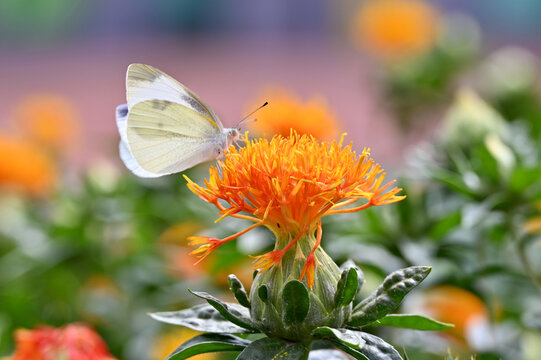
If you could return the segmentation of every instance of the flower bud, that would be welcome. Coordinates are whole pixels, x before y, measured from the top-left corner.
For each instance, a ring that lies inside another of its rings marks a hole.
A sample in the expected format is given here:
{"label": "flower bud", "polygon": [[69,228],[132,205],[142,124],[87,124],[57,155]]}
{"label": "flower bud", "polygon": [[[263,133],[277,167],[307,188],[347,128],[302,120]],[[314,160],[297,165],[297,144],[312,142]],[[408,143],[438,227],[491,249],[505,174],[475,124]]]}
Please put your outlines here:
{"label": "flower bud", "polygon": [[[308,335],[317,327],[324,326],[339,328],[347,321],[353,305],[335,306],[335,296],[340,275],[340,270],[330,257],[319,246],[315,252],[315,269],[313,275],[313,288],[309,289],[307,280],[298,281],[302,273],[310,253],[316,242],[315,236],[311,234],[299,239],[295,245],[285,253],[280,263],[256,275],[250,293],[251,315],[256,327],[268,335],[287,339],[293,341],[310,342],[312,338]],[[284,248],[290,240],[286,238],[278,239],[276,249]],[[305,279],[309,279],[311,275],[307,274]]]}

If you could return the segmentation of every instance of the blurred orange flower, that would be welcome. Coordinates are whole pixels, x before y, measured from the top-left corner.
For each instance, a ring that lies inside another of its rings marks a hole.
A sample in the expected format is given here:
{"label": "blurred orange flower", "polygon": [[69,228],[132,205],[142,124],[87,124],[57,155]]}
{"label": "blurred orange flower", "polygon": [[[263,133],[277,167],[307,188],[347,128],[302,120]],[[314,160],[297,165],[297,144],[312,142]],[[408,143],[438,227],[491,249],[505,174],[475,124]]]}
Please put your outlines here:
{"label": "blurred orange flower", "polygon": [[52,159],[38,146],[24,139],[10,135],[0,134],[0,154],[2,154],[2,159],[0,162],[0,187],[17,189],[25,191],[32,195],[41,196],[50,193],[57,181],[58,175],[56,166]]}
{"label": "blurred orange flower", "polygon": [[356,43],[362,48],[380,57],[391,59],[420,54],[430,49],[433,45],[436,39],[439,23],[439,18],[437,12],[429,3],[419,0],[369,0],[364,2],[355,16],[352,25],[352,35]]}
{"label": "blurred orange flower", "polygon": [[87,325],[79,323],[74,323],[61,328],[56,328],[45,326],[39,326],[33,330],[19,329],[15,333],[16,348],[11,360],[57,360],[61,359],[70,360],[114,360],[114,358],[109,352],[105,343],[97,333]]}
{"label": "blurred orange flower", "polygon": [[426,294],[423,307],[427,310],[429,314],[440,321],[456,325],[445,332],[461,343],[468,343],[469,335],[473,331],[473,327],[481,325],[488,322],[489,314],[487,307],[481,299],[474,294],[461,288],[448,285],[442,285],[429,290]]}
{"label": "blurred orange flower", "polygon": [[255,116],[258,119],[251,126],[255,133],[271,137],[276,134],[286,137],[289,135],[292,128],[299,134],[309,134],[320,140],[335,138],[339,133],[339,129],[335,115],[330,110],[327,103],[323,97],[315,97],[305,102],[293,93],[287,90],[277,87],[266,89],[247,109],[252,110],[266,101],[270,104],[265,108],[257,112]]}
{"label": "blurred orange flower", "polygon": [[69,150],[77,141],[79,134],[79,116],[75,107],[68,99],[59,95],[51,94],[35,94],[24,99],[14,108],[14,120],[25,136],[53,151]]}
{"label": "blurred orange flower", "polygon": [[[154,342],[151,352],[151,360],[161,360],[165,359],[177,348],[186,341],[200,334],[200,332],[182,327],[184,328],[176,328],[175,330],[161,334]],[[190,357],[190,359],[197,360],[213,360],[218,358],[218,355],[214,353],[207,353],[205,354],[201,354]]]}

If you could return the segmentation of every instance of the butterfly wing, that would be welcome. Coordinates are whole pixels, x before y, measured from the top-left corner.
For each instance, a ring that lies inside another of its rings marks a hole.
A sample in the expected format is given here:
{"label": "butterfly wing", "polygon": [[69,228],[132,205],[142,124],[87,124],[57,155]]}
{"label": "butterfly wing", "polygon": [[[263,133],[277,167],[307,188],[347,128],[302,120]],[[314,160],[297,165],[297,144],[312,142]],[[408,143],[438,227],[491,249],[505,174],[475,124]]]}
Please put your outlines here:
{"label": "butterfly wing", "polygon": [[196,111],[215,122],[218,127],[222,130],[222,125],[215,114],[209,106],[202,101],[199,97],[186,87],[168,75],[157,69],[151,66],[142,64],[132,64],[128,66],[126,82],[128,107],[131,108],[140,101],[159,99],[177,103]]}
{"label": "butterfly wing", "polygon": [[[202,162],[214,159],[219,155],[218,151],[223,151],[225,144],[224,134],[215,122],[190,107],[166,100],[147,100],[136,103],[129,111],[127,122],[127,141],[129,151],[139,168],[156,176],[180,172]],[[129,167],[129,162],[125,164]]]}
{"label": "butterfly wing", "polygon": [[129,149],[127,135],[127,124],[128,112],[129,112],[127,104],[123,104],[116,108],[116,121],[119,132],[121,139],[119,146],[119,150],[120,156],[126,167],[136,175],[140,177],[156,177],[160,176],[160,175],[149,172],[140,167]]}

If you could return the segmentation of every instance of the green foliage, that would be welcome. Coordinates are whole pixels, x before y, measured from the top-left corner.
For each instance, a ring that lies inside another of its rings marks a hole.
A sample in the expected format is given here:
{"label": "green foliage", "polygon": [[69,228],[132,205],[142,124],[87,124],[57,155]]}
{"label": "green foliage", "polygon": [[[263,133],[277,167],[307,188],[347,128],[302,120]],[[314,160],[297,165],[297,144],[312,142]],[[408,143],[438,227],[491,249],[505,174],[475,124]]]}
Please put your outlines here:
{"label": "green foliage", "polygon": [[289,344],[283,340],[275,338],[263,338],[252,343],[241,352],[237,358],[237,360],[262,360],[273,359],[296,360],[304,359],[307,349],[303,344],[297,343]]}
{"label": "green foliage", "polygon": [[348,323],[349,326],[360,327],[379,319],[398,308],[406,294],[424,280],[431,270],[430,267],[417,266],[396,271],[386,277],[381,286],[368,297],[354,307],[351,319]]}
{"label": "green foliage", "polygon": [[304,284],[297,280],[292,280],[285,284],[282,290],[282,301],[284,305],[283,318],[284,323],[288,326],[302,322],[308,314],[310,303],[309,294],[308,290]]}
{"label": "green foliage", "polygon": [[243,285],[240,281],[234,274],[230,274],[228,277],[228,281],[230,290],[232,291],[237,301],[243,306],[249,309],[250,308],[250,304],[247,293],[246,292]]}
{"label": "green foliage", "polygon": [[[327,349],[329,345],[347,353],[356,359],[371,360],[402,360],[401,356],[393,347],[377,336],[364,332],[358,331],[358,327],[380,318],[379,324],[421,330],[446,330],[450,325],[420,316],[408,315],[385,315],[396,308],[408,292],[425,278],[430,271],[429,267],[412,267],[396,271],[388,276],[376,291],[357,305],[351,318],[342,318],[339,310],[351,303],[359,289],[359,280],[357,266],[349,261],[344,267],[340,281],[323,285],[336,287],[332,300],[334,308],[326,317],[337,317],[326,321],[340,325],[336,327],[326,326],[316,326],[311,317],[318,317],[322,315],[311,312],[312,305],[325,300],[311,290],[302,282],[294,279],[290,280],[281,288],[278,302],[270,303],[268,291],[266,286],[260,286],[252,298],[262,298],[264,306],[271,307],[264,316],[271,316],[268,321],[255,321],[248,308],[236,304],[226,303],[204,292],[191,292],[196,296],[207,301],[206,305],[197,305],[187,310],[150,314],[153,318],[159,321],[182,326],[209,333],[195,338],[183,344],[171,355],[169,359],[182,359],[186,356],[204,352],[217,351],[222,347],[227,351],[238,350],[238,346],[246,346],[237,359],[266,359],[273,358],[306,360],[313,346],[321,343],[326,344],[324,349],[314,348],[314,358],[325,356],[331,358],[344,359]],[[250,343],[245,342],[238,344],[235,337],[221,338],[224,333],[239,333],[260,332],[267,336]],[[278,335],[268,329],[269,322],[283,322],[282,328],[293,332],[283,332]],[[231,288],[240,289],[238,283]],[[235,275],[230,275],[229,279],[236,279]],[[301,336],[297,338],[297,330]]]}
{"label": "green foliage", "polygon": [[223,334],[215,334],[211,333],[209,334],[203,334],[195,337],[187,341],[180,346],[172,353],[168,356],[167,360],[183,360],[198,354],[213,352],[236,351],[243,351],[251,342],[231,335]]}
{"label": "green foliage", "polygon": [[255,330],[255,329],[249,317],[249,315],[245,308],[239,306],[235,304],[229,304],[224,302],[205,292],[196,292],[189,290],[192,294],[200,298],[205,300],[223,316],[227,320],[231,322],[236,325],[251,331]]}
{"label": "green foliage", "polygon": [[353,300],[357,292],[359,285],[359,278],[356,268],[350,267],[342,272],[341,278],[337,286],[337,290],[334,299],[335,305],[336,307],[349,305]]}
{"label": "green foliage", "polygon": [[389,326],[418,330],[429,331],[439,331],[448,329],[454,327],[454,325],[441,322],[433,319],[418,315],[400,314],[389,314],[379,319],[375,322],[370,324],[372,326],[378,325]]}
{"label": "green foliage", "polygon": [[[229,333],[233,334],[248,333],[253,331],[239,326],[228,320],[222,315],[212,306],[208,304],[201,304],[190,308],[173,312],[165,312],[151,313],[150,316],[154,319],[165,323],[187,327],[197,331],[217,333]],[[233,309],[245,317],[249,316],[249,313],[236,304],[229,304],[228,308]]]}

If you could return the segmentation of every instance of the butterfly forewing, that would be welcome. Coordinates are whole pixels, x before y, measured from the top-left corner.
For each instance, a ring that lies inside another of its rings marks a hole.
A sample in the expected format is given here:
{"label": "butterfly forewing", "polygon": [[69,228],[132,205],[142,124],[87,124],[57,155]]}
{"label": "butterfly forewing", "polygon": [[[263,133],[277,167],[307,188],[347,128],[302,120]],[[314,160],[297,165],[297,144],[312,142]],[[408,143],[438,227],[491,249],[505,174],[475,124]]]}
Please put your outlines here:
{"label": "butterfly forewing", "polygon": [[142,101],[155,99],[171,101],[185,106],[200,113],[216,124],[221,130],[222,126],[214,112],[195,94],[186,87],[168,75],[157,69],[148,65],[140,64],[132,64],[128,67],[127,76],[127,102],[130,109],[136,104]]}
{"label": "butterfly forewing", "polygon": [[163,175],[182,171],[199,163],[216,158],[216,149],[223,146],[224,138],[222,130],[212,121],[195,110],[175,102],[164,100],[145,100],[137,103],[130,109],[127,122],[127,137],[129,149],[139,166],[146,171],[156,174]]}

